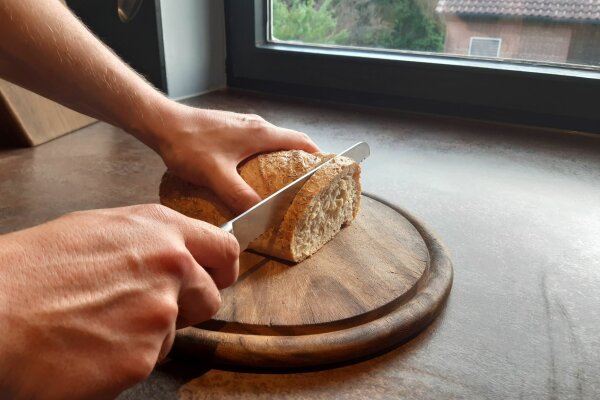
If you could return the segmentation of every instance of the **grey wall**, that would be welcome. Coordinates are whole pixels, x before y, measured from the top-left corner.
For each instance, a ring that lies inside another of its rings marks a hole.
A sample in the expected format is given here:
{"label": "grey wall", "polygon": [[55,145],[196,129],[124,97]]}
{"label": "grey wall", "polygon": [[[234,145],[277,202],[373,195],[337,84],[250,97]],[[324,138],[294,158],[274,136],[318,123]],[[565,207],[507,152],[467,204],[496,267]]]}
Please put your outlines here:
{"label": "grey wall", "polygon": [[162,0],[160,4],[161,12],[166,70],[169,97],[179,99],[188,97],[226,86],[224,7],[222,0]]}

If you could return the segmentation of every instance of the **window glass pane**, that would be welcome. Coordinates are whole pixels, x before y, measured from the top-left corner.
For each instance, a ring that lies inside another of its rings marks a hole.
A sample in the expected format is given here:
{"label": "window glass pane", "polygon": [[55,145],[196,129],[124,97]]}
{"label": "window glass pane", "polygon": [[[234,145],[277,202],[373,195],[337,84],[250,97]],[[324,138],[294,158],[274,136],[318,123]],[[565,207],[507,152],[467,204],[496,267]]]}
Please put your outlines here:
{"label": "window glass pane", "polygon": [[277,42],[377,48],[447,54],[490,59],[504,59],[600,66],[600,0],[528,0],[512,1],[490,0],[271,0],[271,40]]}

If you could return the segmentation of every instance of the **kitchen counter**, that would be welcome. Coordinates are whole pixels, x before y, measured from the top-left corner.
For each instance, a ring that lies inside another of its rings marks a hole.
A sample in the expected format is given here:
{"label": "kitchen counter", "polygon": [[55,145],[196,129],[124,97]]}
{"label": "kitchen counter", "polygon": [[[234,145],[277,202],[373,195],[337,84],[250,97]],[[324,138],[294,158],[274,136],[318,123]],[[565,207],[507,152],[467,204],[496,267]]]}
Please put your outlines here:
{"label": "kitchen counter", "polygon": [[[362,139],[371,143],[372,155],[363,165],[363,188],[412,212],[444,241],[454,261],[454,285],[443,314],[415,339],[380,356],[351,365],[299,373],[216,369],[211,363],[171,361],[161,366],[145,381],[124,392],[119,399],[306,399],[469,398],[486,399],[523,398],[594,399],[600,395],[600,178],[600,136],[497,125],[266,96],[244,92],[220,91],[189,100],[192,105],[258,114],[276,124],[307,132],[323,150],[337,152]],[[111,207],[158,201],[157,190],[164,167],[159,157],[136,140],[110,125],[98,123],[33,149],[0,149],[0,233],[26,228],[74,210]]]}

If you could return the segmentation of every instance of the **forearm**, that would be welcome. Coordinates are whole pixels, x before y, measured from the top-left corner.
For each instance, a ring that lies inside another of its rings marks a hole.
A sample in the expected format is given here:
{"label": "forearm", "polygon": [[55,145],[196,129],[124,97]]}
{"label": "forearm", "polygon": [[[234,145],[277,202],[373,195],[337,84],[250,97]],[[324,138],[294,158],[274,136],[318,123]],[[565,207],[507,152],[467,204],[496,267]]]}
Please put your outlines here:
{"label": "forearm", "polygon": [[0,0],[0,76],[86,114],[104,120],[129,132],[156,151],[162,158],[169,169],[184,179],[199,185],[211,187],[235,212],[244,211],[259,201],[260,197],[239,175],[236,168],[243,160],[254,154],[270,151],[295,148],[310,151],[318,151],[316,145],[303,133],[277,127],[257,116],[210,110],[201,110],[176,103],[168,99],[150,85],[130,68],[83,26],[59,0]]}
{"label": "forearm", "polygon": [[58,0],[3,0],[0,5],[0,77],[36,92],[78,111],[108,122],[133,134],[150,146],[157,149],[153,132],[160,129],[173,104],[124,63],[100,41]]}

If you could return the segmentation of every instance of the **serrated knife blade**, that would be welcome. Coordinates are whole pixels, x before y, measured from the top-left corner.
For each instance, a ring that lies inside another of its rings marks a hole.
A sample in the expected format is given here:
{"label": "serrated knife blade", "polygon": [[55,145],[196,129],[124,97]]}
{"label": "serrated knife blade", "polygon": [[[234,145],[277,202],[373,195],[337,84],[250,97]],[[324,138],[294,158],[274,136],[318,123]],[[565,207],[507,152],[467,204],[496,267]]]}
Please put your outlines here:
{"label": "serrated knife blade", "polygon": [[[309,178],[328,163],[335,158],[335,157],[313,169],[302,176],[266,198],[254,206],[238,216],[222,225],[221,229],[233,234],[239,242],[240,248],[240,252],[245,250],[249,244],[270,228],[280,223],[298,191]],[[370,146],[365,142],[359,142],[335,156],[337,157],[344,156],[360,163],[370,155]]]}

